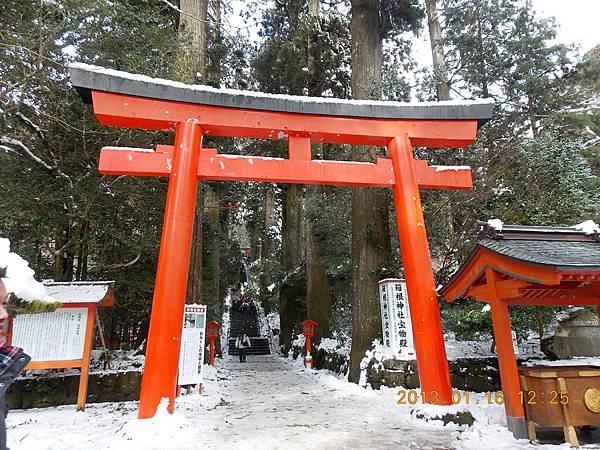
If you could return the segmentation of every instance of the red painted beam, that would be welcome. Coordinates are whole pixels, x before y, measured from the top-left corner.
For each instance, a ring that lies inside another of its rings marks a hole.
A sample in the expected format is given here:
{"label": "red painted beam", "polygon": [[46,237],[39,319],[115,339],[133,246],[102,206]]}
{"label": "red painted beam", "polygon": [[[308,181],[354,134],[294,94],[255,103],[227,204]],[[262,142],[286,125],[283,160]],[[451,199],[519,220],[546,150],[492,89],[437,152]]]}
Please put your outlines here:
{"label": "red painted beam", "polygon": [[[198,175],[199,179],[230,181],[249,181],[303,184],[321,184],[376,187],[392,187],[394,183],[394,174],[390,159],[377,159],[376,163],[291,159],[229,155],[219,155],[215,149],[201,149]],[[99,173],[113,175],[121,174],[139,176],[168,176],[171,170],[173,146],[158,145],[157,151],[114,147],[104,147],[100,153]],[[426,161],[415,159],[414,164],[419,187],[425,189],[451,189],[464,190],[472,188],[471,169],[464,167],[447,169],[442,166],[428,166]]]}
{"label": "red painted beam", "polygon": [[275,112],[211,106],[147,98],[97,91],[92,91],[93,105],[95,113],[101,123],[105,125],[158,130],[173,130],[176,123],[195,117],[200,121],[204,134],[280,140],[291,137],[308,137],[314,142],[386,146],[394,137],[408,135],[413,146],[443,147],[462,148],[472,143],[476,137],[478,120],[419,120],[358,118]]}

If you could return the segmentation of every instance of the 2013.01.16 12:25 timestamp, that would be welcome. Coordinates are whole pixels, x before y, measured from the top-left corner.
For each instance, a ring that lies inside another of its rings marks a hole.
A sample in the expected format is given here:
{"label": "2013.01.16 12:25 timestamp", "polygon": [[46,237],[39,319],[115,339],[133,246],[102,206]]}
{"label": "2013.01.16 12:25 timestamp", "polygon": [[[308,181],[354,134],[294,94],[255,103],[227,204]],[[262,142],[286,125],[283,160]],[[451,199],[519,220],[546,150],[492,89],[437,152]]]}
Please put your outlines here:
{"label": "2013.01.16 12:25 timestamp", "polygon": [[[453,390],[451,400],[453,405],[460,404],[481,403],[504,405],[504,395],[503,391],[485,391],[483,398],[477,394],[466,391]],[[529,391],[519,391],[520,402],[530,405],[541,404],[548,404],[555,405],[559,404],[566,405],[568,402],[568,396],[566,392],[551,391],[549,392],[539,392]],[[412,389],[407,390],[401,389],[396,393],[399,397],[396,404],[403,405],[414,405],[419,403],[426,404],[440,404],[439,393],[435,391],[425,392]]]}

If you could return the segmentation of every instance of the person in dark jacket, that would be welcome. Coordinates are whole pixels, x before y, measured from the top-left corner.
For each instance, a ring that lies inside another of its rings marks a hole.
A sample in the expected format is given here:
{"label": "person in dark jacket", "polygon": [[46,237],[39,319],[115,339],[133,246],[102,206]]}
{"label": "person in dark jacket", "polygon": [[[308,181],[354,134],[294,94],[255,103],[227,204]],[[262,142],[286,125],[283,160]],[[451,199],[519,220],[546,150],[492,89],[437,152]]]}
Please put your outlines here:
{"label": "person in dark jacket", "polygon": [[[0,450],[7,450],[6,443],[6,425],[5,421],[8,413],[8,408],[6,404],[6,393],[23,368],[28,364],[31,358],[23,352],[23,349],[9,345],[5,343],[0,343]],[[3,281],[6,276],[6,268],[0,268],[0,320],[9,318],[6,306],[9,296]]]}

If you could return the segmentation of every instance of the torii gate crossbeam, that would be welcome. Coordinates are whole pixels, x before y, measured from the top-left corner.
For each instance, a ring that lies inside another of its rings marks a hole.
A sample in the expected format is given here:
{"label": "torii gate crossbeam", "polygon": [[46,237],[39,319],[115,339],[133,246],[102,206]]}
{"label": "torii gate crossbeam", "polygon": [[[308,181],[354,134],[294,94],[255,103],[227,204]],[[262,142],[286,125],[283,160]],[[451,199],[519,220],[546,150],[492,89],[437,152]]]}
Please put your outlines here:
{"label": "torii gate crossbeam", "polygon": [[[464,147],[473,142],[480,122],[491,118],[493,103],[487,102],[411,104],[281,96],[186,85],[76,63],[70,67],[73,84],[93,106],[96,115],[102,124],[137,128],[175,130],[175,146],[158,146],[156,151],[107,147],[102,150],[99,166],[102,173],[147,176],[170,176],[140,400],[139,418],[153,417],[162,398],[170,398],[169,411],[173,410],[183,313],[186,291],[198,179],[330,184],[392,188],[397,217],[421,387],[427,400],[437,399],[439,404],[451,404],[451,385],[420,197],[419,188],[448,189],[470,189],[472,185],[470,169],[465,167],[428,166],[426,162],[413,159],[412,146]],[[285,140],[289,141],[289,159],[227,155],[218,155],[215,150],[201,148],[202,134]],[[374,164],[337,161],[313,161],[310,156],[310,142],[322,142],[387,146],[389,159],[379,159]]]}

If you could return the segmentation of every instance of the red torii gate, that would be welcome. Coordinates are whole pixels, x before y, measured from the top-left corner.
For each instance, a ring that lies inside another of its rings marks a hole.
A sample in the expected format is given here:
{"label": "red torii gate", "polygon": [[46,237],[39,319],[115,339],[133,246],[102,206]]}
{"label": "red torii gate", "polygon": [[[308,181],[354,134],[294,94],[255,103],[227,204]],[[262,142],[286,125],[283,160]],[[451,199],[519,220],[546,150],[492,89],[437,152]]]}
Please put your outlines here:
{"label": "red torii gate", "polygon": [[[140,400],[139,418],[153,417],[162,398],[169,398],[169,412],[173,410],[179,352],[198,179],[252,181],[380,187],[392,187],[407,283],[421,387],[426,394],[436,391],[439,404],[451,404],[451,386],[431,263],[418,188],[449,189],[470,189],[472,185],[470,167],[427,166],[427,162],[413,159],[412,146],[447,147],[465,147],[474,141],[479,123],[492,117],[493,102],[489,100],[457,103],[449,102],[415,104],[298,97],[192,86],[80,64],[70,65],[72,82],[84,99],[93,103],[94,111],[101,124],[155,130],[175,130],[175,146],[158,145],[156,150],[107,147],[101,150],[99,169],[101,173],[146,176],[169,176],[169,183]],[[229,155],[218,155],[216,150],[201,148],[202,134],[285,140],[289,143],[289,159]],[[387,146],[389,159],[379,159],[374,163],[311,160],[310,142],[319,142]]]}

